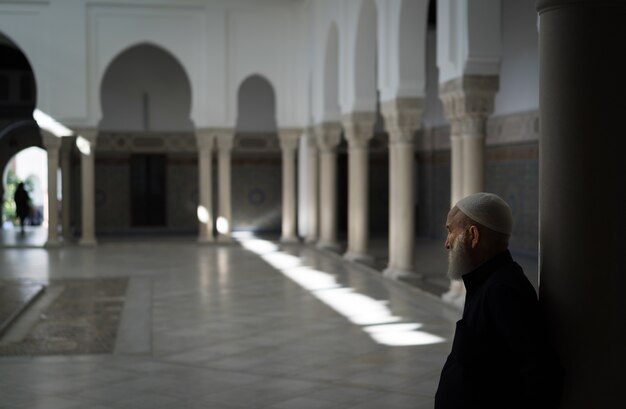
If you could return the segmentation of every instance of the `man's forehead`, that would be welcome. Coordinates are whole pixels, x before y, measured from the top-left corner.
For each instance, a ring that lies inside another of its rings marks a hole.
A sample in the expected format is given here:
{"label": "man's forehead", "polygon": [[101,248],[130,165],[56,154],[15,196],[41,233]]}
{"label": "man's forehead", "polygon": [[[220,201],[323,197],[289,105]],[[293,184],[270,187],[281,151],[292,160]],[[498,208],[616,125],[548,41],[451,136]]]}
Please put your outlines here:
{"label": "man's forehead", "polygon": [[458,207],[454,206],[448,213],[446,223],[446,225],[450,225],[459,217],[455,217],[458,215],[459,211]]}

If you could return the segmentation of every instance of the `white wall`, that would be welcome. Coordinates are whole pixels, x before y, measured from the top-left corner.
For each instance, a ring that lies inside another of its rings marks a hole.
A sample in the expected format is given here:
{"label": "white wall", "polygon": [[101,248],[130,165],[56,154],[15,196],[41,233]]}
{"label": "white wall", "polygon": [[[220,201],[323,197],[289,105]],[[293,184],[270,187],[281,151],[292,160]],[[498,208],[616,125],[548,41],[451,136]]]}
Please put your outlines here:
{"label": "white wall", "polygon": [[250,74],[261,73],[270,79],[277,93],[277,113],[280,126],[301,126],[306,122],[307,102],[298,96],[306,94],[306,80],[301,73],[307,65],[306,52],[303,47],[306,35],[306,16],[304,3],[297,1],[265,0],[261,2],[245,0],[165,0],[157,2],[150,0],[51,0],[38,2],[0,4],[0,29],[21,48],[33,66],[37,83],[39,108],[70,126],[81,127],[95,127],[101,119],[100,92],[103,75],[111,62],[128,47],[147,42],[163,47],[180,62],[192,86],[191,118],[197,127],[231,127],[235,126],[237,93],[240,82]]}
{"label": "white wall", "polygon": [[494,116],[537,110],[539,103],[539,72],[538,49],[537,15],[533,3],[515,0],[502,0],[502,47],[503,53],[500,74],[500,89],[496,96]]}
{"label": "white wall", "polygon": [[436,54],[436,46],[437,34],[435,29],[429,29],[427,35],[426,74],[427,85],[426,86],[426,100],[422,119],[423,127],[428,128],[449,125],[444,114],[443,105],[439,97],[439,71],[437,67]]}

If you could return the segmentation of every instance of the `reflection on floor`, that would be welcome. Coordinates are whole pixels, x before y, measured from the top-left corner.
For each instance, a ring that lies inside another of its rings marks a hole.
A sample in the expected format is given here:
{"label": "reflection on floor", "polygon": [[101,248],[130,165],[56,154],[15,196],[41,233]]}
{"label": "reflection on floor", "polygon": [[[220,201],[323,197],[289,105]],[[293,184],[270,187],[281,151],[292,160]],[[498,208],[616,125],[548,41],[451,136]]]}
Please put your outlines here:
{"label": "reflection on floor", "polygon": [[[31,248],[6,248],[0,251],[0,279],[11,281],[30,280],[34,281],[128,279],[113,354],[0,357],[0,391],[3,408],[139,408],[431,408],[440,370],[447,354],[459,311],[445,305],[434,296],[411,287],[384,279],[379,273],[355,266],[306,246],[276,247],[275,243],[264,242],[265,251],[242,244],[200,246],[190,240],[104,242],[94,249],[69,246],[53,249]],[[28,332],[17,325],[4,336],[14,340]]]}

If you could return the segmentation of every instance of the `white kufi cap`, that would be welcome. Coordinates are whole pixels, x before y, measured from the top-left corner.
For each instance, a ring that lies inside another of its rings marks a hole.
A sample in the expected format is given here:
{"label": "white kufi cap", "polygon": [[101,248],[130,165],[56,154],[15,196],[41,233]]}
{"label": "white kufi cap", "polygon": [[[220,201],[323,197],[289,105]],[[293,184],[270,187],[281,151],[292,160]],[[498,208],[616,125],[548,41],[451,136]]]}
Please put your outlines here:
{"label": "white kufi cap", "polygon": [[512,231],[512,227],[513,223],[512,214],[510,207],[503,199],[496,195],[491,193],[480,192],[465,197],[457,202],[456,207],[467,216],[474,221],[490,229],[503,234],[510,235]]}

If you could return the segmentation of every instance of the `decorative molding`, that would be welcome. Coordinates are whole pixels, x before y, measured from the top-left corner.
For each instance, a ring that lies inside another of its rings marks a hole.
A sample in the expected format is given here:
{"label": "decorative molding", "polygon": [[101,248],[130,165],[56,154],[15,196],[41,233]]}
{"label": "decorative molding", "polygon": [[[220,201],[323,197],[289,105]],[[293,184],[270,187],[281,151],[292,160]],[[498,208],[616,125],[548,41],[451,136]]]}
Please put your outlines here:
{"label": "decorative molding", "polygon": [[[487,121],[487,137],[486,142],[487,146],[498,146],[525,143],[538,142],[539,138],[539,111],[531,111],[529,112],[519,113],[489,118]],[[450,137],[451,127],[447,125],[424,129],[417,132],[416,139],[416,150],[422,152],[448,150],[450,149]]]}
{"label": "decorative molding", "polygon": [[[133,152],[154,153],[177,152],[193,152],[197,151],[197,138],[195,134],[191,132],[111,132],[103,131],[98,134],[96,145],[96,150],[104,152]],[[86,137],[81,132],[81,136]]]}

